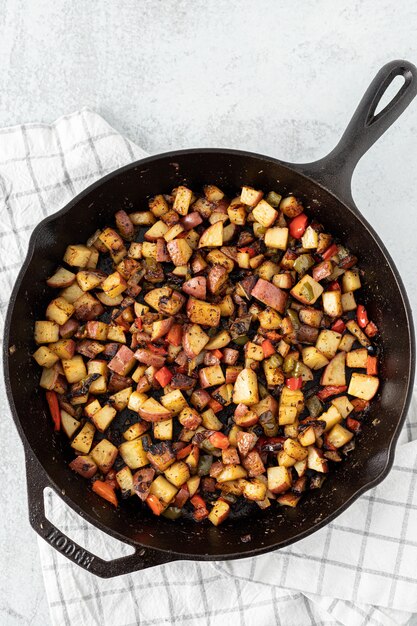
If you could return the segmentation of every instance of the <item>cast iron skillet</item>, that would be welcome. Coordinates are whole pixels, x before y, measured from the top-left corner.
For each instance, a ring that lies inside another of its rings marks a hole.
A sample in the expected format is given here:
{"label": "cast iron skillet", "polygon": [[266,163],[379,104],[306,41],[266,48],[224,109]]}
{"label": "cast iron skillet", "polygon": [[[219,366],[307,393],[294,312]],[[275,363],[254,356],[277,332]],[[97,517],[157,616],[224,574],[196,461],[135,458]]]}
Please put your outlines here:
{"label": "cast iron skillet", "polygon": [[[180,151],[149,157],[120,169],[92,185],[57,213],[41,222],[31,237],[28,254],[12,293],[6,321],[4,358],[7,391],[15,422],[23,442],[26,455],[30,523],[37,533],[71,560],[100,577],[110,577],[180,559],[211,560],[231,559],[261,554],[290,544],[310,534],[335,518],[362,493],[382,480],[391,468],[396,441],[408,408],[414,375],[415,355],[411,311],[403,285],[393,262],[380,239],[355,206],[351,194],[351,177],[358,160],[404,111],[417,93],[417,68],[406,61],[392,61],[380,70],[365,94],[339,144],[328,156],[312,164],[289,164],[270,157],[236,150],[199,149]],[[275,508],[251,517],[225,523],[217,528],[209,524],[197,524],[181,520],[174,523],[139,511],[132,499],[117,510],[105,503],[88,488],[85,481],[68,469],[69,447],[60,436],[53,433],[43,394],[38,388],[39,370],[30,355],[34,321],[42,317],[52,294],[44,280],[54,272],[68,243],[85,241],[96,228],[113,222],[114,211],[123,208],[129,210],[147,207],[147,197],[184,183],[197,190],[209,181],[234,194],[243,184],[293,193],[302,198],[308,210],[358,256],[366,277],[365,290],[370,316],[377,323],[383,337],[382,386],[360,438],[360,443],[345,462],[330,475],[323,488],[308,495],[302,505],[293,510]],[[81,516],[110,535],[135,547],[133,555],[106,562],[77,545],[56,528],[45,516],[43,498],[44,487],[51,487]],[[387,87],[396,75],[404,76],[404,84],[392,101],[376,116],[375,110]],[[252,540],[243,543],[242,537],[248,535]]]}

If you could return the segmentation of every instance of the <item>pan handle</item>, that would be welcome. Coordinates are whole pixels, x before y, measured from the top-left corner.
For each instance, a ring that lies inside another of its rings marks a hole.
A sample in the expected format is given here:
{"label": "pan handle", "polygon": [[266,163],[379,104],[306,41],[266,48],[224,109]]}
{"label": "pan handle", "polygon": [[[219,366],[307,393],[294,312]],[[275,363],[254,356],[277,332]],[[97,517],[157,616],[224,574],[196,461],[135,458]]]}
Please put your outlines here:
{"label": "pan handle", "polygon": [[135,552],[130,555],[107,561],[95,555],[75,542],[59,529],[46,517],[44,503],[44,489],[47,487],[56,489],[50,483],[39,463],[35,458],[27,454],[27,476],[28,496],[29,518],[32,528],[49,544],[72,562],[89,572],[102,578],[110,578],[170,562],[176,559],[169,555],[144,548],[135,548]]}
{"label": "pan handle", "polygon": [[[291,164],[295,168],[324,186],[348,203],[352,203],[351,188],[351,181],[353,172],[360,159],[365,153],[397,119],[408,106],[417,94],[417,68],[410,62],[403,60],[395,60],[388,63],[381,68],[365,93],[338,144],[327,156],[315,162],[306,164]],[[375,112],[385,92],[396,76],[403,76],[404,84],[388,104],[377,115]]]}

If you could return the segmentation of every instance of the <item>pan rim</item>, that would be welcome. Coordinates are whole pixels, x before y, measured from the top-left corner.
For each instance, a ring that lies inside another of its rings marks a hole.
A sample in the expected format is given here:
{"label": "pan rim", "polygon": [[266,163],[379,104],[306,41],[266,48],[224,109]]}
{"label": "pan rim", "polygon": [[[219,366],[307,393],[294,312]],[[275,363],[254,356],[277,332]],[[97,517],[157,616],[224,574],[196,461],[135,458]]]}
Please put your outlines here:
{"label": "pan rim", "polygon": [[385,465],[379,474],[359,487],[338,507],[324,518],[293,537],[276,542],[273,546],[254,548],[236,553],[220,554],[190,554],[147,545],[128,539],[120,533],[112,529],[85,510],[80,511],[80,505],[66,495],[50,476],[36,455],[34,455],[43,472],[48,484],[44,487],[51,487],[75,512],[101,530],[125,543],[135,547],[142,547],[147,550],[168,555],[173,560],[197,560],[208,561],[237,559],[263,554],[285,547],[310,535],[326,525],[336,518],[364,493],[384,480],[392,467],[398,438],[405,421],[412,395],[415,372],[415,338],[412,313],[408,297],[397,267],[379,236],[353,203],[351,207],[338,197],[337,193],[303,173],[301,164],[288,163],[267,155],[234,149],[220,148],[192,148],[165,152],[140,159],[117,169],[94,182],[83,190],[58,211],[46,217],[34,228],[29,241],[26,256],[15,282],[9,301],[4,328],[3,363],[6,392],[13,419],[24,446],[26,456],[33,451],[24,431],[15,405],[11,386],[9,366],[9,344],[12,316],[23,278],[36,251],[38,235],[45,225],[66,215],[82,199],[105,183],[127,171],[133,170],[162,159],[199,154],[220,154],[255,159],[277,165],[297,174],[331,196],[359,221],[376,243],[387,263],[397,284],[407,322],[409,357],[407,368],[407,387],[397,423],[383,452],[385,456]]}

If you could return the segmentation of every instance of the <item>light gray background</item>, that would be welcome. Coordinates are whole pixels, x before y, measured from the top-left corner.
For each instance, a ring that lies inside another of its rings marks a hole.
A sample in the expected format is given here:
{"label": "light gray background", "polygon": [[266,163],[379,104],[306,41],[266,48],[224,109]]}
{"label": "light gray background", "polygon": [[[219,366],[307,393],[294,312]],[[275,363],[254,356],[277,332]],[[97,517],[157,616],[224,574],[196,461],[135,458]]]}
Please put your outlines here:
{"label": "light gray background", "polygon": [[[417,63],[417,6],[414,0],[366,0],[347,3],[343,0],[306,0],[292,3],[281,0],[141,0],[105,1],[87,0],[0,0],[0,127],[25,122],[49,122],[86,104],[100,113],[114,126],[151,153],[186,147],[213,146],[243,148],[295,161],[308,161],[322,156],[334,146],[368,83],[382,64],[394,58],[405,58]],[[353,193],[357,204],[382,237],[402,273],[414,309],[417,304],[417,286],[415,266],[417,225],[417,101],[361,161],[354,176]],[[0,420],[0,470],[2,490],[2,519],[0,525],[0,624],[46,626],[49,620],[35,537],[28,524],[22,447],[5,409]]]}

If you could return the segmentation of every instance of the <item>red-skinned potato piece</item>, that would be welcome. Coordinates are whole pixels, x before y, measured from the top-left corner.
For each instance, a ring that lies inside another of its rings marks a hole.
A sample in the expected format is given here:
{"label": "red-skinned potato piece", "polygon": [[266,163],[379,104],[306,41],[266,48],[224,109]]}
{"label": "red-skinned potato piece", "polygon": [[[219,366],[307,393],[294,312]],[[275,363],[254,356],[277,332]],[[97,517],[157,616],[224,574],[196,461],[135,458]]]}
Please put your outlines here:
{"label": "red-skinned potato piece", "polygon": [[228,280],[228,273],[226,267],[219,265],[214,265],[210,270],[208,276],[208,286],[210,291],[214,294],[218,293],[223,286]]}
{"label": "red-skinned potato piece", "polygon": [[190,230],[194,228],[203,222],[203,220],[201,216],[198,212],[194,211],[185,216],[180,220],[182,225],[185,229],[186,230]]}
{"label": "red-skinned potato piece", "polygon": [[97,466],[95,462],[89,457],[80,455],[75,458],[69,465],[71,469],[80,475],[85,478],[90,478],[96,474],[97,470]]}
{"label": "red-skinned potato piece", "polygon": [[251,295],[264,304],[281,313],[285,311],[286,302],[288,298],[288,294],[268,281],[261,278],[257,282],[255,286],[252,290]]}
{"label": "red-skinned potato piece", "polygon": [[201,300],[206,300],[206,288],[207,282],[206,277],[202,276],[196,276],[183,283],[182,289],[186,294],[194,297]]}
{"label": "red-skinned potato piece", "polygon": [[149,495],[150,488],[156,471],[152,468],[144,468],[138,470],[133,476],[133,487],[136,494],[142,501],[146,501],[147,496]]}
{"label": "red-skinned potato piece", "polygon": [[158,238],[156,242],[156,261],[159,262],[171,262],[171,258],[168,252],[168,251],[165,240],[162,238]]}
{"label": "red-skinned potato piece", "polygon": [[154,341],[163,337],[169,332],[174,323],[174,319],[175,318],[171,317],[163,320],[158,320],[152,324],[152,330],[151,341]]}
{"label": "red-skinned potato piece", "polygon": [[108,364],[108,368],[121,376],[126,376],[133,367],[135,363],[135,353],[126,346],[122,346],[113,358]]}
{"label": "red-skinned potato piece", "polygon": [[165,364],[166,357],[162,355],[156,354],[149,350],[140,348],[134,354],[134,356],[139,362],[149,366],[153,366],[159,369]]}
{"label": "red-skinned potato piece", "polygon": [[144,403],[139,409],[139,416],[146,421],[151,422],[156,422],[163,421],[172,417],[172,412],[161,405],[158,401],[153,398],[148,398]]}
{"label": "red-skinned potato piece", "polygon": [[74,319],[70,318],[68,321],[59,328],[59,333],[61,338],[66,339],[71,338],[77,331],[79,327],[79,323]]}
{"label": "red-skinned potato piece", "polygon": [[209,341],[209,336],[204,332],[200,326],[196,324],[187,325],[184,331],[182,340],[182,344],[187,357],[192,358],[197,357],[201,352]]}
{"label": "red-skinned potato piece", "polygon": [[124,210],[119,210],[121,211],[116,212],[115,217],[116,225],[119,230],[122,237],[128,240],[132,239],[135,231],[134,226],[128,215]]}

